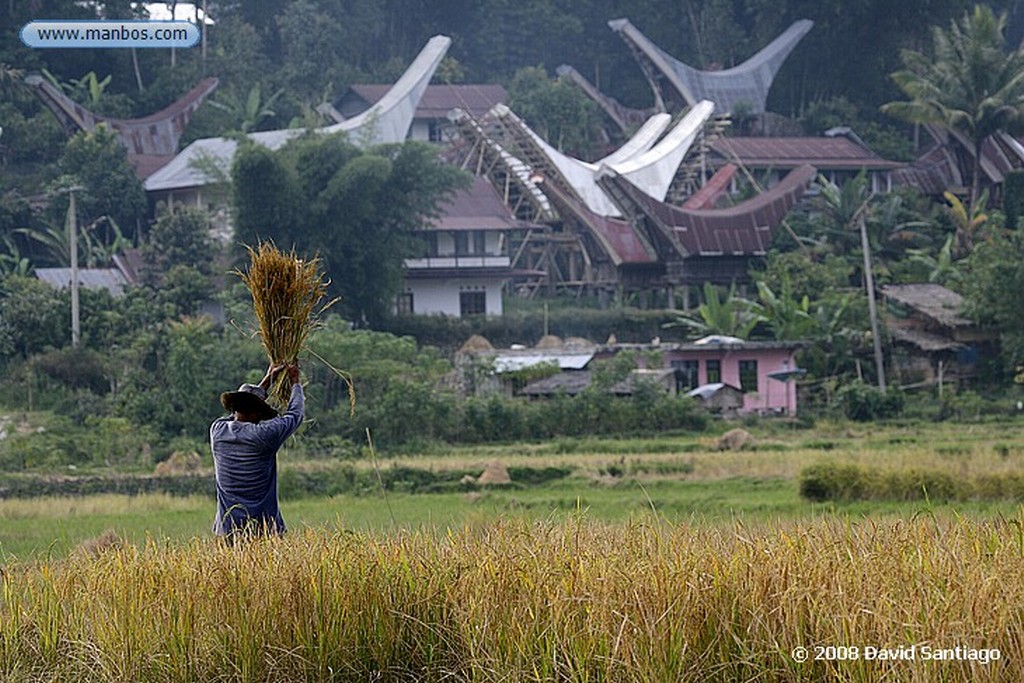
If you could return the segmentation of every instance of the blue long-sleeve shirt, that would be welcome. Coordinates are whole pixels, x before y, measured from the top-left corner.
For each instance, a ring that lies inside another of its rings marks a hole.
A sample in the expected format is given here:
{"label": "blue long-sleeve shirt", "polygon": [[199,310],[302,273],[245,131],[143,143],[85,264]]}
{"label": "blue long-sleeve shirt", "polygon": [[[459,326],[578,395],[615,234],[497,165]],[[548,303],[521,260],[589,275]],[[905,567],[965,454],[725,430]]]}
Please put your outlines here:
{"label": "blue long-sleeve shirt", "polygon": [[279,508],[277,493],[277,452],[287,438],[297,430],[303,420],[304,408],[304,395],[301,385],[296,383],[293,387],[286,412],[277,417],[257,423],[241,422],[229,417],[220,418],[211,423],[210,439],[215,468],[217,513],[213,526],[214,534],[225,535],[254,523],[280,533],[285,532],[285,524]]}

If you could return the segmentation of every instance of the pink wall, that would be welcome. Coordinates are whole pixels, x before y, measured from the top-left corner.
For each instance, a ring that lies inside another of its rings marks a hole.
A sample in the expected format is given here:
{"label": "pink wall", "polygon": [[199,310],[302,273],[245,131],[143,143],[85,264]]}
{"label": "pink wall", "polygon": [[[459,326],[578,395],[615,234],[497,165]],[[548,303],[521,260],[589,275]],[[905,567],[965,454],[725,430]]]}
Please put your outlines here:
{"label": "pink wall", "polygon": [[793,415],[797,412],[795,381],[784,382],[769,378],[767,374],[796,368],[795,349],[734,349],[710,346],[705,350],[674,350],[665,354],[665,367],[672,366],[672,361],[695,360],[699,362],[698,378],[700,384],[709,383],[707,375],[707,360],[719,360],[721,367],[721,382],[741,389],[739,367],[740,361],[757,361],[757,391],[749,391],[744,394],[743,412],[783,412]]}

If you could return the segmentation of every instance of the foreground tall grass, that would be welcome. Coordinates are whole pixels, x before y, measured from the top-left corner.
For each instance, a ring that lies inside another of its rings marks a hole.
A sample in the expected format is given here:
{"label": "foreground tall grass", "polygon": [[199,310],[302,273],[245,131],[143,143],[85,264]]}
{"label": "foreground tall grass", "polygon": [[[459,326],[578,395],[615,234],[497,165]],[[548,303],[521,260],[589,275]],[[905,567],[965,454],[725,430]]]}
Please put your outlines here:
{"label": "foreground tall grass", "polygon": [[[117,546],[51,563],[11,565],[3,569],[0,609],[0,680],[151,681],[442,680],[465,681],[808,681],[813,680],[1024,681],[1024,549],[1020,519],[987,522],[921,517],[911,520],[718,525],[596,524],[583,519],[545,523],[503,522],[446,534],[408,532],[385,536],[310,531],[229,548],[208,540],[182,545]],[[798,646],[842,646],[895,648],[926,644],[936,648],[998,648],[1000,658],[987,664],[961,661],[795,661],[790,653]]]}

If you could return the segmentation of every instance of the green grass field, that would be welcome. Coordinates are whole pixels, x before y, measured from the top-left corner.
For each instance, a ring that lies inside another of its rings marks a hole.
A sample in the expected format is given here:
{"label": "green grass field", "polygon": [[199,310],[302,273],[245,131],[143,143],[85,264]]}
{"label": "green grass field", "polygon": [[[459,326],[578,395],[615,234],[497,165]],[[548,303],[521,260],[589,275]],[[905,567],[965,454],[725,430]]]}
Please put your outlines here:
{"label": "green grass field", "polygon": [[[591,440],[448,449],[362,461],[306,460],[282,453],[282,482],[356,482],[350,492],[324,497],[295,492],[281,501],[290,534],[229,549],[211,538],[213,497],[162,494],[62,496],[0,499],[0,681],[382,680],[529,681],[1024,681],[1024,508],[1014,495],[949,501],[911,490],[915,499],[812,503],[800,496],[800,474],[810,466],[832,463],[888,472],[916,469],[954,478],[1016,481],[1024,463],[1024,424],[1008,421],[983,425],[823,425],[805,432],[772,422],[753,427],[754,449],[717,453],[713,436]],[[459,478],[497,459],[521,478],[501,488],[463,485]],[[879,661],[878,648],[903,658]]]}
{"label": "green grass field", "polygon": [[[969,517],[1014,516],[1019,506],[1015,500],[967,501],[954,504],[940,501],[812,503],[800,497],[797,479],[804,467],[823,462],[841,462],[886,469],[923,468],[963,477],[979,473],[998,475],[1024,471],[1024,425],[1015,420],[983,425],[928,424],[884,427],[827,422],[813,430],[795,430],[770,421],[751,429],[757,439],[753,450],[717,453],[711,436],[604,440],[560,440],[548,443],[457,448],[382,458],[375,464],[384,472],[407,469],[438,474],[448,471],[479,471],[485,463],[497,460],[511,468],[564,468],[570,476],[535,485],[464,492],[412,494],[393,489],[385,496],[375,485],[366,492],[325,497],[283,497],[282,506],[286,521],[293,530],[310,527],[386,533],[398,529],[457,529],[506,518],[541,520],[580,513],[595,521],[616,522],[653,518],[670,523],[696,521],[709,524],[739,520],[754,522],[815,518],[824,515],[860,517],[875,515],[907,517],[922,514],[961,514]],[[108,495],[0,500],[0,555],[8,561],[63,556],[78,544],[110,530],[135,544],[149,538],[179,542],[208,535],[214,509],[213,497],[150,494],[135,496]],[[281,456],[282,472],[293,470],[317,475],[342,467],[364,471],[373,483],[374,462],[322,460],[295,462],[287,450]]]}

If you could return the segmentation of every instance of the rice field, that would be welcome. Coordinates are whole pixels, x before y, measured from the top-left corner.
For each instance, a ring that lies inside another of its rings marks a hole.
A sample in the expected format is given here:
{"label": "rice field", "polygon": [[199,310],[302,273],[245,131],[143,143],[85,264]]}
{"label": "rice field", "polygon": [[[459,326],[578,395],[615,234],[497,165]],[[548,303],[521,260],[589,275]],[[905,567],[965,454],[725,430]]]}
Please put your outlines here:
{"label": "rice field", "polygon": [[403,532],[384,535],[313,530],[230,548],[208,539],[181,544],[100,545],[58,561],[10,566],[3,571],[0,610],[0,678],[6,681],[294,681],[298,680],[605,681],[1011,681],[1024,680],[1024,543],[1020,517],[983,522],[927,517],[883,522],[824,519],[809,523],[730,524],[596,523],[582,516],[557,522],[498,521],[442,534]]}
{"label": "rice field", "polygon": [[[713,452],[710,437],[507,445],[387,458],[381,467],[461,470],[497,459],[508,466],[572,468],[572,475],[543,485],[447,493],[390,492],[282,501],[291,532],[282,539],[259,539],[230,549],[208,536],[212,499],[158,495],[0,500],[0,681],[605,681],[1021,681],[1024,675],[1024,508],[1014,501],[818,504],[800,498],[796,478],[805,466],[835,461],[882,469],[923,468],[963,476],[1014,476],[1024,458],[1023,427],[1012,422],[987,426],[870,427],[825,425],[811,433],[780,430],[759,435],[755,451]],[[336,465],[320,460],[292,463],[286,451],[283,466],[322,475]]]}

